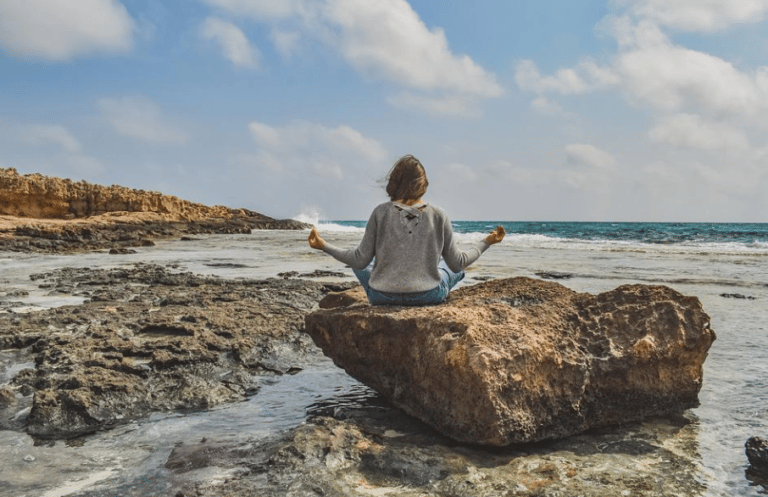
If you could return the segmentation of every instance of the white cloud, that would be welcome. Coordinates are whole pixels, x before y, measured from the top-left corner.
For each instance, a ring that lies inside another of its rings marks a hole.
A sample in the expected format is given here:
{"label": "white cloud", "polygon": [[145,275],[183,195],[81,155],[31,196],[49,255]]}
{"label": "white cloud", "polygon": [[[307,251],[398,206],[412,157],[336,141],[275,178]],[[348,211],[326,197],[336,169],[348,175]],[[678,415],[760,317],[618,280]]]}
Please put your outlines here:
{"label": "white cloud", "polygon": [[751,74],[740,71],[729,62],[709,54],[673,45],[653,23],[643,22],[636,26],[627,26],[625,18],[618,22],[626,48],[617,58],[614,68],[621,75],[622,85],[633,95],[646,101],[663,110],[674,111],[694,105],[700,105],[718,114],[723,112],[751,116],[768,111],[768,67],[761,67]]}
{"label": "white cloud", "polygon": [[12,54],[26,58],[60,61],[68,60],[75,56],[97,52],[124,52],[130,50],[133,44],[134,22],[123,5],[115,0],[2,0],[0,4],[0,45]]}
{"label": "white cloud", "polygon": [[224,56],[236,66],[245,67],[256,67],[259,56],[258,52],[251,44],[243,32],[238,27],[233,24],[216,17],[209,17],[202,24],[200,30],[200,34],[202,38],[216,42],[222,51]]}
{"label": "white cloud", "polygon": [[279,53],[286,59],[290,58],[298,49],[301,38],[300,33],[295,31],[286,31],[274,28],[271,33],[272,40]]}
{"label": "white cloud", "polygon": [[590,85],[581,77],[577,73],[574,69],[562,69],[552,76],[542,77],[538,68],[534,62],[529,60],[523,60],[518,63],[516,70],[516,79],[517,83],[521,89],[538,93],[553,92],[564,94],[573,94],[582,93],[590,89]]}
{"label": "white cloud", "polygon": [[567,115],[566,111],[557,103],[543,96],[539,96],[531,102],[531,105],[535,110],[544,114],[555,115]]}
{"label": "white cloud", "polygon": [[386,100],[392,105],[406,109],[416,109],[433,115],[452,116],[478,116],[476,108],[478,99],[464,94],[456,94],[452,93],[440,95],[424,94],[417,94],[410,92],[402,92],[398,94],[389,96]]}
{"label": "white cloud", "polygon": [[[502,96],[503,92],[494,75],[485,70],[467,55],[456,54],[450,49],[446,35],[441,28],[429,29],[406,0],[322,0],[311,2],[304,0],[261,1],[235,0],[204,0],[208,3],[235,15],[247,16],[261,21],[274,23],[281,22],[280,29],[273,28],[273,39],[278,49],[284,56],[292,54],[300,36],[309,36],[335,48],[351,66],[366,77],[387,81],[397,86],[412,89],[423,93],[436,92],[438,95],[396,96],[389,100],[397,105],[409,99],[414,106],[428,110],[455,109],[462,97],[466,106],[468,97],[480,99]],[[455,115],[467,115],[463,110],[446,112]],[[283,24],[292,24],[291,30],[284,29]],[[454,104],[445,106],[452,99]]]}
{"label": "white cloud", "polygon": [[211,5],[222,9],[233,14],[244,16],[253,17],[259,19],[276,20],[288,18],[302,11],[306,8],[306,2],[303,0],[202,0]]}
{"label": "white cloud", "polygon": [[318,176],[325,179],[340,180],[346,178],[349,173],[356,174],[363,168],[382,163],[387,157],[386,151],[378,141],[367,137],[351,127],[342,125],[333,128],[305,121],[293,121],[281,127],[273,126],[253,120],[249,126],[254,141],[260,150],[252,159],[260,167],[267,171],[276,172],[306,179]]}
{"label": "white cloud", "polygon": [[725,28],[738,23],[754,23],[762,20],[768,10],[768,0],[624,0],[613,3],[622,6],[627,6],[636,17],[648,19],[677,30],[711,32]]}
{"label": "white cloud", "polygon": [[705,150],[727,150],[735,152],[743,152],[749,149],[749,143],[744,133],[735,127],[722,123],[705,121],[699,115],[683,114],[664,117],[659,124],[649,131],[649,137],[656,142],[666,143],[678,147],[687,147]]}
{"label": "white cloud", "polygon": [[450,50],[444,31],[440,28],[429,29],[405,0],[393,0],[373,2],[365,0],[328,0],[327,19],[338,31],[338,44],[343,55],[356,69],[368,75],[392,81],[400,85],[426,90],[451,90],[486,97],[496,97],[504,93],[494,78],[468,56],[455,54]]}
{"label": "white cloud", "polygon": [[755,118],[768,115],[768,66],[763,66],[750,73],[740,71],[731,63],[710,54],[674,45],[655,23],[646,20],[634,25],[628,17],[611,20],[609,28],[619,43],[620,50],[610,66],[602,67],[590,62],[583,62],[572,68],[558,70],[554,75],[542,76],[533,62],[524,60],[518,64],[516,79],[521,89],[539,94],[549,93],[574,94],[614,87],[624,90],[631,99],[646,102],[665,112],[679,112],[686,109],[695,109],[715,115],[727,114]]}
{"label": "white cloud", "polygon": [[52,144],[60,147],[63,151],[70,152],[78,152],[82,150],[82,147],[78,140],[72,136],[70,132],[64,127],[59,125],[35,125],[21,128],[19,134],[21,140],[28,144],[37,145],[47,145]]}
{"label": "white cloud", "polygon": [[517,65],[515,76],[517,84],[521,89],[541,94],[551,92],[566,95],[579,94],[614,85],[620,82],[619,77],[612,68],[600,67],[595,62],[588,60],[583,61],[575,68],[567,68],[558,70],[553,76],[542,76],[538,68],[534,62],[529,60],[522,60]]}
{"label": "white cloud", "polygon": [[133,138],[145,143],[175,145],[185,144],[188,138],[182,130],[171,124],[166,122],[161,113],[160,108],[144,97],[123,97],[115,99],[100,99],[98,103],[99,108],[104,116],[110,123],[117,133],[125,137]]}
{"label": "white cloud", "polygon": [[575,165],[594,167],[604,169],[609,167],[616,163],[615,159],[611,154],[592,145],[588,144],[570,144],[565,147],[566,156],[568,163]]}

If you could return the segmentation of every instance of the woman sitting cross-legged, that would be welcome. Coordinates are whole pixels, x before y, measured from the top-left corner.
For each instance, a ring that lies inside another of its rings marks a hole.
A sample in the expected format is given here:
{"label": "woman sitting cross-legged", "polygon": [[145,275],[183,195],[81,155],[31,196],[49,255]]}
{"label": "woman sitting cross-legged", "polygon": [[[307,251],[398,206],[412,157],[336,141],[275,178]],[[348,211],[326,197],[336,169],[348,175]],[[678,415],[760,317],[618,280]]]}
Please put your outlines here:
{"label": "woman sitting cross-legged", "polygon": [[501,241],[505,235],[504,227],[499,226],[467,252],[461,251],[456,245],[450,220],[440,207],[421,201],[428,185],[425,169],[416,157],[408,155],[398,160],[388,174],[386,191],[391,200],[376,207],[368,220],[362,241],[356,249],[344,250],[327,243],[313,227],[308,239],[310,247],[323,251],[351,267],[365,290],[370,303],[374,305],[408,305],[415,306],[439,304],[447,298],[451,289],[464,277],[464,269],[478,259],[489,246]]}

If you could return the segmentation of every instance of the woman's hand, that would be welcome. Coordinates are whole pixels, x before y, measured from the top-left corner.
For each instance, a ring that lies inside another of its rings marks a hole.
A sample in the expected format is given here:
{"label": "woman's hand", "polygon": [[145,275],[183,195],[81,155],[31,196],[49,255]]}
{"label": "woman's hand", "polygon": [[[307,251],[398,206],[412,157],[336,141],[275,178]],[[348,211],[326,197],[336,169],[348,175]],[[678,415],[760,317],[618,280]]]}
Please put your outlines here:
{"label": "woman's hand", "polygon": [[313,227],[309,235],[308,240],[310,247],[317,249],[322,249],[325,247],[326,243],[320,236],[316,228]]}
{"label": "woman's hand", "polygon": [[498,243],[504,239],[505,235],[505,230],[502,225],[498,225],[495,230],[492,231],[484,240],[488,245],[492,245]]}

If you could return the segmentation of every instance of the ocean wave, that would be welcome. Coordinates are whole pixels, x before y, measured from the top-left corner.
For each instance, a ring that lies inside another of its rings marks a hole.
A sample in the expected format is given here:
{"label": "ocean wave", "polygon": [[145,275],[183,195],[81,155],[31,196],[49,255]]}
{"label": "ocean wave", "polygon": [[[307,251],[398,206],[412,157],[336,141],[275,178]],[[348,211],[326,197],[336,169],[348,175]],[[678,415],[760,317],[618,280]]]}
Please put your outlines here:
{"label": "ocean wave", "polygon": [[319,231],[333,232],[344,233],[358,233],[362,236],[365,231],[365,227],[360,227],[338,224],[328,221],[322,221],[315,225]]}
{"label": "ocean wave", "polygon": [[341,224],[338,222],[323,220],[324,216],[321,210],[314,208],[305,208],[301,213],[293,217],[292,219],[315,226],[319,231],[343,233],[364,233],[364,226],[356,226],[351,222],[343,222],[346,224]]}
{"label": "ocean wave", "polygon": [[318,208],[312,207],[307,207],[302,210],[302,212],[292,217],[292,219],[301,222],[309,224],[316,226],[319,224],[319,220],[322,216],[322,212]]}
{"label": "ocean wave", "polygon": [[[501,244],[520,248],[541,249],[613,252],[674,254],[707,255],[746,255],[762,257],[768,257],[768,243],[762,242],[685,242],[664,244],[625,240],[615,240],[599,239],[593,240],[566,238],[540,234],[520,234],[508,233]],[[456,240],[461,244],[475,243],[488,235],[484,232],[468,232],[466,233],[455,233]]]}
{"label": "ocean wave", "polygon": [[[498,224],[506,225],[507,233],[502,245],[523,249],[540,249],[638,253],[651,254],[725,256],[745,256],[768,257],[768,243],[763,236],[762,226],[677,224],[649,224],[645,223],[629,224],[597,223],[547,223],[471,221],[453,222],[455,240],[461,245],[474,244],[486,237]],[[311,224],[322,231],[363,236],[365,228],[365,221],[327,221],[318,209],[310,208],[293,218]]]}

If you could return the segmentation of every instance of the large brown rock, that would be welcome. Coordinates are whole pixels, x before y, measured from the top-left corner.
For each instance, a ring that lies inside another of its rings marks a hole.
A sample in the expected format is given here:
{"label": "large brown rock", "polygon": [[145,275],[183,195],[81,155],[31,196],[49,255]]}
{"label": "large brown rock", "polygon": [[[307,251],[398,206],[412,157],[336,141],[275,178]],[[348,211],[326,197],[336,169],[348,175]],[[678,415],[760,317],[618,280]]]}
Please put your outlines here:
{"label": "large brown rock", "polygon": [[702,379],[702,366],[715,335],[697,297],[687,297],[665,286],[629,285],[598,295],[578,293],[558,284],[521,277],[487,282],[455,290],[446,304],[430,307],[370,307],[361,289],[326,296],[319,309],[306,317],[306,329],[323,352],[352,376],[381,393],[399,407],[458,441],[499,446],[564,437],[597,427],[636,421],[647,417],[665,415],[697,406]]}

